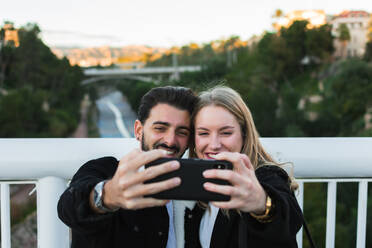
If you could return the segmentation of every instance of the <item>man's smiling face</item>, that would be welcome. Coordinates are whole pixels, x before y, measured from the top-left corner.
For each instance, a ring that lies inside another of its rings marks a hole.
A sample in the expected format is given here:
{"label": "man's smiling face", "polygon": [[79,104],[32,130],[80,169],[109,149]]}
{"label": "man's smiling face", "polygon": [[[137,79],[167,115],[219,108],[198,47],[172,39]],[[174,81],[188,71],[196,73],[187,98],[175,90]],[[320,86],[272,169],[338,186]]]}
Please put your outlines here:
{"label": "man's smiling face", "polygon": [[146,151],[153,149],[163,149],[169,152],[169,157],[181,157],[187,148],[190,135],[190,116],[187,110],[181,110],[165,103],[160,103],[152,108],[148,117],[144,124],[137,120],[135,124],[135,135],[140,141],[142,150]]}

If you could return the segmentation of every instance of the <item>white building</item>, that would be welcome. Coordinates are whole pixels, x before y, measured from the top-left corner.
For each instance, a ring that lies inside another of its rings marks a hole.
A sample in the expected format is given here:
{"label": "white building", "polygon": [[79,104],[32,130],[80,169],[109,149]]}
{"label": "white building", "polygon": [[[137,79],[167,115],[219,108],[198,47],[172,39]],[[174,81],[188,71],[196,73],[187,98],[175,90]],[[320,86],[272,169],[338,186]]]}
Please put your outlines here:
{"label": "white building", "polygon": [[[342,13],[336,16],[331,20],[332,28],[332,33],[335,37],[334,41],[335,51],[335,57],[341,57],[345,48],[347,57],[358,56],[363,56],[365,50],[366,42],[367,44],[368,23],[370,19],[370,14],[365,11],[343,11]],[[339,35],[338,30],[339,26],[343,23],[347,25],[350,35],[350,40],[347,42],[346,49],[343,45],[337,38]]]}

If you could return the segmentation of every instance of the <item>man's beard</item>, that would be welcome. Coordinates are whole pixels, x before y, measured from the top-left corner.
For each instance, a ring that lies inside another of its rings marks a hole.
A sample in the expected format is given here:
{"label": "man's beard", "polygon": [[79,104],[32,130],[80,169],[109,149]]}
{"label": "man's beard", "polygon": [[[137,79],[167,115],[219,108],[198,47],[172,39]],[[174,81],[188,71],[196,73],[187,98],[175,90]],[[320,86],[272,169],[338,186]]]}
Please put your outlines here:
{"label": "man's beard", "polygon": [[166,148],[166,149],[175,151],[174,155],[180,155],[177,157],[182,157],[182,156],[184,152],[181,154],[179,154],[180,150],[180,148],[179,147],[175,145],[173,146],[169,146],[164,143],[158,142],[154,143],[154,144],[150,149],[150,147],[145,140],[145,136],[143,132],[141,140],[141,147],[143,151],[148,151],[154,149],[159,149],[161,147]]}

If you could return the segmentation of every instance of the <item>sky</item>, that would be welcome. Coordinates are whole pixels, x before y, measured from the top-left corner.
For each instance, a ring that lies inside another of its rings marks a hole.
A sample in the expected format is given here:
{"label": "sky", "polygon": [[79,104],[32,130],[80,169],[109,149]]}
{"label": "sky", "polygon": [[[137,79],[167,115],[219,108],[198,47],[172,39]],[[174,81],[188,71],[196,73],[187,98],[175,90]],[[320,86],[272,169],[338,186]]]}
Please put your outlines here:
{"label": "sky", "polygon": [[142,45],[161,47],[181,46],[193,42],[200,44],[207,43],[213,40],[227,38],[233,35],[238,35],[241,39],[246,40],[254,35],[259,35],[266,30],[271,30],[272,16],[276,9],[280,9],[285,13],[295,10],[322,9],[328,14],[337,14],[344,10],[363,10],[372,13],[372,5],[369,0],[304,0],[300,1],[296,0],[190,0],[104,0],[66,0],[62,1],[40,0],[20,0],[16,1],[6,0],[0,4],[0,22],[12,21],[17,28],[29,22],[37,23],[42,31],[41,37],[48,46],[55,47],[80,47]]}

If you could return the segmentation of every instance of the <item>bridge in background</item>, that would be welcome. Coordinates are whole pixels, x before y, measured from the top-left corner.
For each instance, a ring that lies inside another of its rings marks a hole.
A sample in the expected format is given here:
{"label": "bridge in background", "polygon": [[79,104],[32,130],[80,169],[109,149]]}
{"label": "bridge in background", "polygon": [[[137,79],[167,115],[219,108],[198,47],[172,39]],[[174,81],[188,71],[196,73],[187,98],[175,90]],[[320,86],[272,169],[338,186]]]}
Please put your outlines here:
{"label": "bridge in background", "polygon": [[[134,148],[138,147],[138,143],[134,138],[73,139],[0,139],[0,173],[1,195],[1,248],[11,248],[9,184],[32,183],[36,185],[37,197],[37,235],[39,248],[69,248],[69,230],[57,217],[57,202],[62,192],[66,189],[68,181],[82,164],[91,159],[103,156],[112,156],[120,158]],[[368,183],[372,181],[372,138],[261,138],[263,145],[272,156],[279,162],[294,162],[294,174],[299,184],[297,198],[301,207],[303,206],[304,196],[304,184],[309,184],[317,182],[327,183],[328,187],[327,200],[326,233],[326,248],[335,248],[337,184],[344,182],[357,182],[359,185],[356,234],[357,238],[355,247],[360,248],[365,247],[366,237],[368,190]],[[302,247],[302,229],[297,236],[299,247]]]}
{"label": "bridge in background", "polygon": [[90,77],[90,78],[83,80],[82,84],[85,85],[108,79],[115,79],[124,78],[133,79],[146,82],[155,82],[159,81],[155,76],[164,75],[169,75],[169,80],[178,80],[180,73],[201,71],[201,66],[197,65],[191,66],[180,66],[158,67],[149,67],[129,69],[121,69],[117,68],[111,69],[84,69],[84,75]]}

